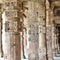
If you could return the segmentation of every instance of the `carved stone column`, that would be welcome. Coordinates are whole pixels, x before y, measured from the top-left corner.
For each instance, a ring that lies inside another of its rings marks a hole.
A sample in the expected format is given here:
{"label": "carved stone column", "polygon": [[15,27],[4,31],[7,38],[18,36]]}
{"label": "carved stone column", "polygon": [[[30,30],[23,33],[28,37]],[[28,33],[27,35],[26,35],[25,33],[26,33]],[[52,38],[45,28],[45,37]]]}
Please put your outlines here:
{"label": "carved stone column", "polygon": [[28,38],[29,42],[29,54],[28,59],[31,60],[39,60],[38,51],[39,46],[39,42],[38,37],[39,39],[38,30],[38,25],[37,12],[36,6],[37,2],[37,0],[33,0],[32,2],[32,0],[28,2],[29,9],[28,12],[28,26],[29,32],[28,30],[29,34],[29,40]]}
{"label": "carved stone column", "polygon": [[55,23],[56,22],[52,21],[52,50],[54,57],[55,55],[57,46],[56,42],[57,43],[56,39],[57,41],[56,36],[55,32],[56,34],[55,29],[56,31]]}
{"label": "carved stone column", "polygon": [[[2,39],[3,40],[3,52],[4,52],[4,58],[5,60],[20,60],[21,58],[20,58],[21,56],[20,55],[21,54],[21,47],[20,47],[21,45],[20,45],[20,33],[19,33],[20,31],[19,31],[19,22],[20,22],[20,19],[21,18],[20,15],[22,16],[20,12],[21,11],[21,1],[20,0],[5,0],[4,6],[5,8],[4,9],[6,10],[3,12],[2,18],[3,18],[3,33],[2,33],[3,35],[2,35],[3,38]],[[18,14],[19,13],[19,14]],[[20,15],[19,14],[20,14]]]}
{"label": "carved stone column", "polygon": [[49,13],[51,13],[50,9],[49,5],[50,7],[48,0],[46,0],[46,36],[47,48],[47,54],[48,60],[52,60],[52,31],[51,20],[50,17],[51,19],[51,14]]}
{"label": "carved stone column", "polygon": [[0,1],[0,57],[3,57],[3,53],[2,44],[2,12],[3,8],[2,7],[2,3]]}
{"label": "carved stone column", "polygon": [[45,24],[45,7],[43,2],[43,6],[39,1],[39,11],[38,15],[40,16],[38,16],[39,22],[39,60],[46,60],[46,42],[45,44],[46,38],[45,27],[46,27]]}

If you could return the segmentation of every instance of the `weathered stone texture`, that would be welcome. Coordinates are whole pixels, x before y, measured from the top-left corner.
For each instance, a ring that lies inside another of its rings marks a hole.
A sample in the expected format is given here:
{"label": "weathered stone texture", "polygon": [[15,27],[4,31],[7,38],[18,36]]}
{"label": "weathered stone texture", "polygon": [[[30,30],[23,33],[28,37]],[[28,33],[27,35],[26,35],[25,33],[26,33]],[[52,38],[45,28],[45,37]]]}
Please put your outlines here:
{"label": "weathered stone texture", "polygon": [[[19,23],[20,17],[19,17],[18,12],[19,11],[18,8],[19,8],[19,5],[18,5],[19,3],[18,2],[19,0],[17,1],[17,0],[6,0],[4,6],[5,7],[4,9],[5,9],[5,12],[3,13],[4,14],[4,17],[3,17],[3,37],[5,37],[5,39],[3,39],[3,51],[4,51],[4,59],[6,59],[6,60],[20,60],[22,58],[20,57],[21,55],[20,54],[21,54],[21,51],[20,48],[21,48],[20,46],[22,46],[20,45],[20,34],[19,34],[19,30],[18,29],[20,28],[18,26],[20,25],[18,24]],[[15,9],[16,8],[16,9]],[[5,13],[5,14],[4,13]],[[19,18],[19,19],[18,18]],[[6,46],[6,47],[5,47]]]}
{"label": "weathered stone texture", "polygon": [[[52,22],[51,17],[52,19],[51,11],[50,2],[49,4],[48,0],[29,0],[28,3],[28,8],[26,6],[22,1],[26,2],[24,1],[26,0],[5,0],[4,5],[4,12],[2,14],[3,21],[2,22],[3,23],[2,26],[3,27],[2,30],[2,35],[1,33],[1,20],[0,23],[0,49],[1,47],[1,36],[5,38],[2,38],[2,42],[3,46],[2,45],[3,49],[3,53],[4,53],[3,55],[5,60],[21,60],[21,56],[25,51],[26,54],[25,48],[26,50],[25,46],[26,48],[25,43],[26,43],[25,41],[27,38],[28,42],[27,44],[29,44],[28,49],[28,60],[54,60],[52,59],[53,57],[53,53],[55,53],[56,49],[56,35],[54,31],[55,31],[55,27]],[[21,51],[21,49],[22,51],[24,47],[24,52],[23,51],[21,55]],[[24,33],[27,32],[25,37]],[[1,48],[0,50],[0,56],[1,54]],[[28,12],[25,10],[27,8]],[[26,28],[26,31],[23,31],[25,30]],[[22,44],[23,46],[23,47],[21,46]],[[22,39],[22,43],[21,41]],[[24,27],[24,30],[23,29]],[[20,34],[21,33],[23,34]]]}
{"label": "weathered stone texture", "polygon": [[[37,20],[36,14],[36,10],[35,3],[37,3],[33,1],[29,1],[29,8],[28,15],[29,13],[28,18],[28,22],[29,34],[29,60],[39,60],[38,51],[39,45],[38,36],[39,38],[38,31],[38,23],[36,22]],[[33,9],[33,7],[34,7],[34,8]]]}

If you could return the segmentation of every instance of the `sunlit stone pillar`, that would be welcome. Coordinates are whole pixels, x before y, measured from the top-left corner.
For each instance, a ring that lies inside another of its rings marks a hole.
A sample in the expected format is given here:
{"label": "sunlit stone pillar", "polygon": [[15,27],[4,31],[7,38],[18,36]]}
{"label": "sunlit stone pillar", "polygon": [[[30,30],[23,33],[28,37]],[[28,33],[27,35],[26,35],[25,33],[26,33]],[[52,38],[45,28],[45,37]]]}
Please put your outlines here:
{"label": "sunlit stone pillar", "polygon": [[51,14],[50,7],[48,0],[46,0],[46,36],[47,48],[47,54],[48,60],[52,60],[52,31],[51,20],[51,16],[50,12]]}
{"label": "sunlit stone pillar", "polygon": [[19,51],[21,50],[20,47],[21,49],[20,44],[20,38],[19,27],[20,17],[18,13],[21,9],[20,10],[21,5],[19,8],[19,4],[21,4],[21,1],[17,0],[5,0],[4,6],[4,8],[5,6],[4,11],[2,15],[3,20],[2,23],[3,21],[3,26],[2,33],[3,31],[2,36],[2,40],[3,48],[4,56],[4,60],[20,60],[21,59],[20,56],[21,52]]}
{"label": "sunlit stone pillar", "polygon": [[45,44],[46,40],[45,27],[45,6],[42,6],[45,4],[43,2],[43,5],[39,2],[39,13],[37,14],[39,14],[38,18],[39,24],[39,60],[46,60],[46,42]]}
{"label": "sunlit stone pillar", "polygon": [[29,53],[28,60],[39,60],[38,51],[39,43],[38,36],[39,38],[38,31],[38,25],[37,12],[36,6],[37,0],[33,0],[32,2],[32,0],[28,2],[28,8],[29,6],[28,15],[28,26],[29,32],[28,30],[29,36],[29,40],[28,38],[29,42]]}
{"label": "sunlit stone pillar", "polygon": [[[29,1],[28,5],[29,4],[29,11],[28,11],[28,14],[29,16],[28,16],[28,28],[29,28],[29,46],[30,47],[29,50],[30,52],[29,52],[29,60],[36,60],[37,59],[37,60],[46,60],[46,43],[45,43],[45,37],[47,36],[45,35],[45,6],[44,6],[44,2],[41,2],[40,0],[38,0],[34,2],[34,1]],[[37,55],[39,51],[39,56]],[[35,52],[37,52],[37,54]],[[37,47],[35,48],[35,47]],[[36,4],[36,5],[35,4]],[[36,26],[36,27],[35,27]],[[36,33],[37,33],[37,34]],[[36,35],[35,35],[36,34]],[[38,57],[38,58],[37,57]]]}

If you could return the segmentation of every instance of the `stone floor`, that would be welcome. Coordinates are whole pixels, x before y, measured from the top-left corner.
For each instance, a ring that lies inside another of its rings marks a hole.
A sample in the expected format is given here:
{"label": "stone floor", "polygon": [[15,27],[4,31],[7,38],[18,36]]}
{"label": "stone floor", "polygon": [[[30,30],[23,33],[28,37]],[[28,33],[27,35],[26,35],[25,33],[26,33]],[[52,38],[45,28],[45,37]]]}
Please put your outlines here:
{"label": "stone floor", "polygon": [[24,60],[29,60],[27,59],[21,59]]}
{"label": "stone floor", "polygon": [[0,60],[4,60],[4,58],[0,58]]}
{"label": "stone floor", "polygon": [[[60,60],[60,57],[54,57],[54,59],[52,60]],[[2,58],[0,58],[0,60],[5,60]],[[29,60],[27,59],[21,59],[24,60]]]}
{"label": "stone floor", "polygon": [[[4,60],[4,58],[0,58],[0,60]],[[20,59],[23,60],[29,60],[27,59]]]}

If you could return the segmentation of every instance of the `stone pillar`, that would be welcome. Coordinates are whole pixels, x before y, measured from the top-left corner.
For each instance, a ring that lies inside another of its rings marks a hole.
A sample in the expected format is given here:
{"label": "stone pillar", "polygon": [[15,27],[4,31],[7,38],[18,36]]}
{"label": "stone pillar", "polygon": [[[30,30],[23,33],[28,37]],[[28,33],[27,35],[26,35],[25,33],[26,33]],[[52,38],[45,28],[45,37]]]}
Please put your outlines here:
{"label": "stone pillar", "polygon": [[0,57],[4,56],[3,55],[2,44],[2,13],[0,11]]}
{"label": "stone pillar", "polygon": [[50,7],[48,0],[46,0],[46,36],[47,48],[47,54],[48,60],[52,60],[52,31],[51,20],[50,17],[51,19],[51,14],[49,13],[51,13],[50,9],[49,5]]}
{"label": "stone pillar", "polygon": [[54,10],[54,5],[52,4],[51,16],[52,24],[52,48],[53,56],[54,58],[56,51],[57,53],[56,49],[57,51],[58,45],[57,34],[56,35],[57,32],[55,19],[57,18],[54,17],[53,8]]}
{"label": "stone pillar", "polygon": [[0,1],[0,57],[3,57],[3,53],[2,44],[2,12],[3,8],[2,7],[2,3]]}
{"label": "stone pillar", "polygon": [[53,20],[52,23],[53,21],[52,26],[52,49],[54,55],[55,52],[55,28]]}
{"label": "stone pillar", "polygon": [[[21,59],[20,53],[21,54],[21,51],[20,50],[21,50],[21,45],[20,45],[20,33],[19,33],[20,31],[19,31],[19,22],[20,22],[20,19],[22,15],[20,14],[20,11],[21,11],[21,6],[20,5],[21,5],[21,1],[18,0],[5,0],[4,6],[5,8],[4,9],[6,10],[3,12],[2,18],[3,18],[3,30],[2,31],[3,31],[2,36],[3,37],[2,40],[3,40],[3,52],[4,52],[4,58],[5,60],[20,60]],[[18,13],[19,13],[19,14]],[[20,14],[20,15],[19,14]],[[21,16],[20,15],[21,15]]]}
{"label": "stone pillar", "polygon": [[45,44],[46,39],[45,26],[45,7],[43,2],[43,6],[39,1],[39,11],[38,15],[39,27],[39,60],[46,60],[46,42]]}
{"label": "stone pillar", "polygon": [[37,0],[33,0],[32,2],[32,0],[28,2],[28,8],[29,6],[28,15],[28,26],[29,32],[28,30],[29,34],[29,40],[28,38],[29,42],[29,53],[28,60],[39,60],[38,51],[39,46],[39,42],[38,37],[39,39],[38,30],[38,25],[37,12],[36,6]]}
{"label": "stone pillar", "polygon": [[[29,54],[29,60],[37,60],[35,59],[40,60],[46,60],[46,50],[45,37],[46,37],[45,32],[45,9],[44,2],[42,2],[38,0],[36,1],[29,1],[28,5],[29,4],[28,18],[28,22],[29,34],[29,44],[30,42],[29,47],[30,47],[29,50],[30,51]],[[35,57],[38,57],[38,54],[37,56],[38,53],[39,51],[39,59]],[[35,33],[38,32],[38,34]],[[35,53],[36,51],[37,53],[37,54]],[[36,4],[36,5],[35,6],[35,4]],[[35,26],[36,26],[36,27],[35,28]],[[36,34],[36,35],[35,36],[35,34]],[[36,47],[38,48],[35,48]]]}

